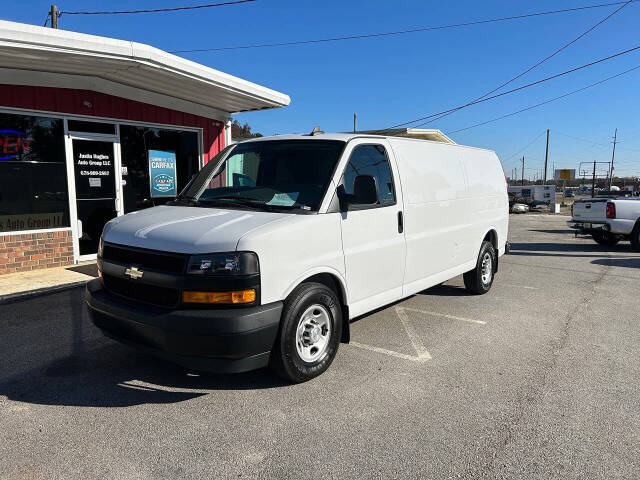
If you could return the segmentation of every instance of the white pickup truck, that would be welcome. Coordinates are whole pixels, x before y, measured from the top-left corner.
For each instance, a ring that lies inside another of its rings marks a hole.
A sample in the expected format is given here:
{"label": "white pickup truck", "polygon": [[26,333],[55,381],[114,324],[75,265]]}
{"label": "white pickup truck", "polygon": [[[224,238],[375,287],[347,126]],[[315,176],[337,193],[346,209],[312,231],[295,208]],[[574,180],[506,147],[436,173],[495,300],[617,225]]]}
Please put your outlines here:
{"label": "white pickup truck", "polygon": [[640,199],[622,198],[618,199],[606,198],[577,199],[572,206],[572,218],[568,225],[579,232],[592,235],[593,239],[599,244],[607,246],[615,245],[621,240],[630,240],[632,246],[635,251],[640,251]]}

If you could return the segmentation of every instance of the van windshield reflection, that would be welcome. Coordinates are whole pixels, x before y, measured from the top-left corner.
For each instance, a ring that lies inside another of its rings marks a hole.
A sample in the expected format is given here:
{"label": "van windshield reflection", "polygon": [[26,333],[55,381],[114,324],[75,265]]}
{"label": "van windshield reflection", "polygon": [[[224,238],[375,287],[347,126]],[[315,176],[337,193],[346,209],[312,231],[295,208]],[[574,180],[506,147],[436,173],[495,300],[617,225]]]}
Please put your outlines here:
{"label": "van windshield reflection", "polygon": [[290,211],[294,213],[317,212],[345,145],[343,141],[323,140],[266,140],[243,143],[225,149],[215,158],[206,165],[177,199],[175,203],[201,207],[225,207],[263,210],[268,211]]}

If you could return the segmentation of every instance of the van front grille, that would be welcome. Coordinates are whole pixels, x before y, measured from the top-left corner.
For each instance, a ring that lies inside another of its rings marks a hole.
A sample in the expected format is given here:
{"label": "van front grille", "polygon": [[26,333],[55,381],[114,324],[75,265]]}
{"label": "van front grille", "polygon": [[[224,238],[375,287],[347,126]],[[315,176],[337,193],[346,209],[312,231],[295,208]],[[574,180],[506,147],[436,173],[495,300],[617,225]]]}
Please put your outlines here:
{"label": "van front grille", "polygon": [[126,298],[132,300],[169,308],[178,306],[180,297],[179,290],[170,288],[140,283],[136,281],[119,278],[108,274],[103,274],[102,278],[105,288],[109,291],[115,294]]}
{"label": "van front grille", "polygon": [[149,269],[161,272],[176,273],[184,273],[186,268],[187,256],[173,253],[127,247],[111,244],[105,244],[103,250],[102,258],[107,261],[115,262],[127,265],[135,265],[140,267],[144,270]]}

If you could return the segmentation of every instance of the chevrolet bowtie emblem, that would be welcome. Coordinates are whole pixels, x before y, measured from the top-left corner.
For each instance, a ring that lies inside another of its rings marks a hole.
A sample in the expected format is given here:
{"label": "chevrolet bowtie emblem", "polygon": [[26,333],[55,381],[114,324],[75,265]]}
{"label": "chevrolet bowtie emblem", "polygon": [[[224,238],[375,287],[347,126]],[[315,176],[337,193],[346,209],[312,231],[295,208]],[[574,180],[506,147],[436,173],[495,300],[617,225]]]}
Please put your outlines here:
{"label": "chevrolet bowtie emblem", "polygon": [[130,277],[132,279],[141,279],[144,273],[141,269],[140,271],[136,266],[130,266],[132,267],[126,269],[124,273],[125,275]]}

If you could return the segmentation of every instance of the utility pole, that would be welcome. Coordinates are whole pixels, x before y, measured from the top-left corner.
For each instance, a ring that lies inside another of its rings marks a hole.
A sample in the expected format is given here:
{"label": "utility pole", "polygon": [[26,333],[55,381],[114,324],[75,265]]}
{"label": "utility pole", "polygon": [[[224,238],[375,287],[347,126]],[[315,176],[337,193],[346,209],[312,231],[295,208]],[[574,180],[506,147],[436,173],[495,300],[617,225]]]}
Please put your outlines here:
{"label": "utility pole", "polygon": [[521,185],[524,186],[524,172],[525,158],[523,155],[522,160],[522,166],[521,181]]}
{"label": "utility pole", "polygon": [[596,161],[594,160],[593,164],[593,168],[592,187],[592,198],[595,198],[595,187],[596,169]]}
{"label": "utility pole", "polygon": [[58,28],[58,19],[60,15],[60,13],[57,6],[55,5],[51,5],[50,10],[51,24],[51,28],[56,29]]}
{"label": "utility pole", "polygon": [[615,151],[617,139],[617,129],[616,127],[614,134],[613,147],[612,158],[610,166],[609,190],[610,191],[611,191],[613,175],[614,167],[614,163]]}
{"label": "utility pole", "polygon": [[548,163],[549,143],[549,139],[550,131],[551,130],[547,129],[546,136],[546,148],[545,155],[544,174],[543,185],[546,185],[547,179],[547,169]]}
{"label": "utility pole", "polygon": [[357,131],[357,115],[355,112],[353,115],[353,133],[356,133]]}

